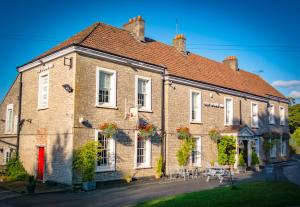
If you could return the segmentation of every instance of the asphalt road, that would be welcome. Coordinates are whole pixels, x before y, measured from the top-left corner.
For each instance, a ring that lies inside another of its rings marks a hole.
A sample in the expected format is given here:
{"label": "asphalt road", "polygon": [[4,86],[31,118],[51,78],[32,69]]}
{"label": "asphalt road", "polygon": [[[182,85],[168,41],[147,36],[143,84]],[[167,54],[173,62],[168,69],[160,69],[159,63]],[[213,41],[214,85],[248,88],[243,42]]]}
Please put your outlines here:
{"label": "asphalt road", "polygon": [[[131,206],[142,201],[165,196],[169,196],[184,193],[214,188],[221,185],[217,180],[211,180],[210,182],[206,182],[204,178],[203,180],[195,179],[194,180],[182,181],[148,183],[129,186],[106,189],[89,192],[75,192],[53,193],[34,195],[24,195],[24,196],[0,200],[0,207],[7,207],[11,206],[22,207],[37,206],[50,207],[63,207],[76,206],[99,207]],[[276,178],[280,180],[285,179],[284,172],[286,167],[291,167],[288,172],[288,174],[296,176],[295,180],[300,180],[300,173],[297,173],[299,162],[294,162],[292,163],[281,164],[276,167]],[[264,173],[257,173],[255,174],[250,174],[240,177],[236,177],[236,182],[251,182],[265,179]]]}

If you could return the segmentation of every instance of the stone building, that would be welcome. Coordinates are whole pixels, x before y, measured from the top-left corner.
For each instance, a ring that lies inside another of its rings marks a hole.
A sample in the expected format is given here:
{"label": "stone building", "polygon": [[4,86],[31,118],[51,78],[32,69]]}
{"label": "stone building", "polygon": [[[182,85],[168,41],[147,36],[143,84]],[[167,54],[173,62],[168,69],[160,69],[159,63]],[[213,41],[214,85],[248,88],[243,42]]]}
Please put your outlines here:
{"label": "stone building", "polygon": [[[96,163],[96,181],[120,179],[126,172],[136,177],[154,176],[157,160],[162,154],[166,173],[178,167],[176,155],[181,143],[176,134],[177,127],[187,127],[196,140],[196,146],[191,156],[188,166],[206,167],[213,161],[217,162],[217,148],[208,135],[212,129],[218,129],[221,133],[237,137],[237,155],[241,152],[245,153],[248,165],[251,165],[251,152],[256,151],[262,161],[266,155],[263,149],[263,137],[276,132],[280,137],[280,142],[276,142],[270,151],[271,161],[286,159],[288,155],[287,139],[289,132],[287,120],[288,110],[288,100],[280,93],[260,77],[239,68],[237,58],[233,56],[228,57],[221,63],[200,56],[186,50],[186,39],[184,35],[176,35],[171,46],[145,37],[145,21],[140,17],[131,19],[121,29],[102,23],[95,23],[67,40],[18,68],[19,75],[1,104],[0,109],[0,165],[4,165],[14,151],[18,153],[27,171],[45,181],[49,180],[69,184],[78,183],[78,177],[73,173],[72,163],[74,151],[89,140],[98,140],[103,148],[101,160]],[[150,139],[143,139],[138,136],[137,126],[141,121],[156,126],[156,134]],[[117,135],[109,139],[99,131],[99,124],[115,122],[119,129]]]}

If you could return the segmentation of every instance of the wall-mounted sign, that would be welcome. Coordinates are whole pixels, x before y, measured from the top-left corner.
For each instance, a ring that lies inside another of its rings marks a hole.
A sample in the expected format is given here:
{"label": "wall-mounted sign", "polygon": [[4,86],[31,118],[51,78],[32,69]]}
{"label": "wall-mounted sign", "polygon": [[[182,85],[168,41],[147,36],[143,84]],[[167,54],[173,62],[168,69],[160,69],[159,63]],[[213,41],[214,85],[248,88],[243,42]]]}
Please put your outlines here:
{"label": "wall-mounted sign", "polygon": [[216,108],[224,108],[224,105],[223,104],[215,103],[204,102],[204,106]]}

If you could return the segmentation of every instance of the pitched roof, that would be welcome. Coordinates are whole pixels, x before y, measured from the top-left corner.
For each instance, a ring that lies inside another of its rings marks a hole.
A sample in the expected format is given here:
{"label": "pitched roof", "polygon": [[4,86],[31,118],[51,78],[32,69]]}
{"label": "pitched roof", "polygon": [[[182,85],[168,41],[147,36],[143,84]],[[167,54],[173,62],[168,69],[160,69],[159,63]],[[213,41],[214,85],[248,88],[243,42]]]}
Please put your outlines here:
{"label": "pitched roof", "polygon": [[126,30],[118,28],[102,23],[96,23],[76,34],[64,42],[51,49],[34,59],[36,60],[71,45],[77,45],[103,51],[144,62],[156,65],[165,65],[169,73],[169,74],[191,80],[236,90],[264,97],[270,95],[282,98],[286,97],[280,93],[269,84],[257,75],[248,72],[244,70],[235,71],[229,68],[225,64],[208,59],[193,53],[185,55],[179,52],[172,46],[147,38],[145,42],[137,41],[131,33]]}

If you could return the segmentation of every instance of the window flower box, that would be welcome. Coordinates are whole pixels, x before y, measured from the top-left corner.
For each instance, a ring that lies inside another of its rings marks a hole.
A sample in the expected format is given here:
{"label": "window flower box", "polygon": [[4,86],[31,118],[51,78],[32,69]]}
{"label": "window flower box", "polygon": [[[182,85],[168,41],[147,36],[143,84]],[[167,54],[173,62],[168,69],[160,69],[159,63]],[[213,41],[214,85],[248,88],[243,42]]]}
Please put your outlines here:
{"label": "window flower box", "polygon": [[180,139],[188,139],[191,135],[189,131],[189,128],[187,127],[180,127],[176,129],[176,134],[179,140]]}
{"label": "window flower box", "polygon": [[143,125],[139,125],[138,128],[138,136],[143,138],[147,138],[146,139],[151,137],[155,135],[156,131],[156,128],[151,124],[147,124]]}
{"label": "window flower box", "polygon": [[117,125],[113,123],[105,123],[101,125],[100,124],[99,129],[101,130],[101,134],[102,133],[108,137],[109,138],[110,138],[117,134],[118,130]]}

